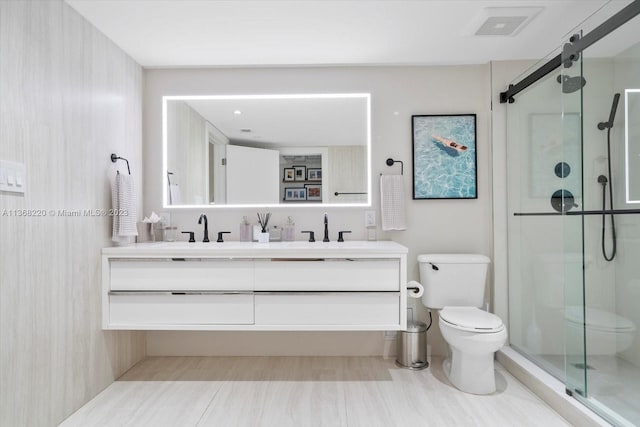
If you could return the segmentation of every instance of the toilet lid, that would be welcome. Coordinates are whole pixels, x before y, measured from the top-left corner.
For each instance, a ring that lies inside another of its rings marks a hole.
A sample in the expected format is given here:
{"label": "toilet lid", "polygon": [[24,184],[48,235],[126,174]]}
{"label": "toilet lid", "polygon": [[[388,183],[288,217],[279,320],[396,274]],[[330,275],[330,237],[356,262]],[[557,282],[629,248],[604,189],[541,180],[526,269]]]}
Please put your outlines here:
{"label": "toilet lid", "polygon": [[503,328],[503,322],[499,317],[491,313],[486,312],[475,307],[444,307],[440,312],[440,318],[450,324],[464,328],[487,332],[497,330]]}
{"label": "toilet lid", "polygon": [[[620,316],[614,313],[599,309],[590,307],[586,307],[585,312],[585,323],[589,328],[606,331],[634,331],[635,327],[634,323],[628,319]],[[565,309],[565,318],[570,322],[578,324],[582,324],[583,307],[579,306],[567,306]]]}

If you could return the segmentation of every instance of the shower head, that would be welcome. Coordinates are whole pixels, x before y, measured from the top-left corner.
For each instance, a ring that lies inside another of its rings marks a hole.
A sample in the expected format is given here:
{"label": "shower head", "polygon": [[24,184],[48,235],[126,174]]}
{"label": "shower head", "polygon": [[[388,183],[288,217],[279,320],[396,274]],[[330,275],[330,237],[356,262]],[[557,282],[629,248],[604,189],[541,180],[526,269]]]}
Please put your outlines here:
{"label": "shower head", "polygon": [[607,185],[608,181],[607,177],[604,175],[599,175],[596,181],[602,185]]}
{"label": "shower head", "polygon": [[613,125],[620,96],[620,93],[615,93],[613,99],[608,122],[600,122],[597,126],[599,130],[610,129],[614,126]]}
{"label": "shower head", "polygon": [[587,81],[581,76],[577,76],[571,77],[567,75],[558,75],[557,82],[562,84],[562,93],[569,94],[577,91],[584,87]]}

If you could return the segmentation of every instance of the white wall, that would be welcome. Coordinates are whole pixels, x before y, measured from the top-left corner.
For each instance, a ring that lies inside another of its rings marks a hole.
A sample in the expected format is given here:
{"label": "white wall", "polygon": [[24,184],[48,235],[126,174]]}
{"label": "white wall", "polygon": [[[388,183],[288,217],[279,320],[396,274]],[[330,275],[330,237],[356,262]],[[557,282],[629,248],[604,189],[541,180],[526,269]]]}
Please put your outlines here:
{"label": "white wall", "polygon": [[[372,155],[373,205],[379,215],[379,173],[398,173],[400,165],[389,168],[384,162],[389,157],[404,161],[408,230],[401,232],[377,232],[377,239],[396,241],[409,247],[408,279],[419,279],[416,256],[422,253],[445,252],[475,252],[488,255],[492,253],[490,102],[490,65],[442,67],[360,67],[205,69],[150,69],[145,71],[144,120],[145,185],[144,213],[162,210],[161,99],[162,95],[312,93],[370,92],[372,103]],[[411,200],[412,168],[411,114],[443,114],[447,113],[476,113],[478,142],[478,200]],[[147,334],[149,354],[173,354],[177,351],[189,354],[264,354],[265,350],[257,335],[212,333],[201,334],[155,332]],[[350,229],[354,240],[365,239],[364,208],[304,208],[287,206],[273,210],[273,221],[283,223],[290,214],[295,219],[297,231],[308,229],[321,233],[323,212],[328,212],[332,240],[339,229]],[[366,354],[382,354],[385,348],[381,332],[348,333],[349,339],[343,339],[344,334],[322,334],[320,347],[332,354],[356,354],[366,347]],[[207,210],[211,231],[231,231],[230,240],[238,240],[241,216],[256,217],[253,209]],[[304,339],[314,340],[310,334],[285,334],[284,338],[279,338],[274,352],[278,354],[298,354],[304,347]],[[181,230],[198,230],[196,236],[201,238],[201,227],[197,226],[198,210],[173,211],[172,218]],[[435,354],[445,354],[446,350],[436,324],[429,334],[429,341]],[[425,321],[426,311],[421,307],[419,317]]]}
{"label": "white wall", "polygon": [[[170,160],[167,165],[168,171],[172,172],[171,183],[179,186],[181,197],[181,203],[175,204],[207,204],[209,200],[209,194],[207,194],[207,182],[209,178],[208,155],[208,142],[205,136],[205,128],[206,120],[185,102],[178,100],[173,100],[167,103],[167,153]],[[177,146],[189,148],[177,150]]]}
{"label": "white wall", "polygon": [[[130,160],[132,173],[139,184],[142,174],[142,134],[141,121],[142,71],[140,67],[62,1],[0,1],[0,159],[22,162],[26,165],[26,195],[0,193],[0,213],[18,209],[108,209],[111,204],[108,178],[117,170],[108,157],[114,152]],[[111,244],[109,217],[59,217],[43,216],[0,216],[0,426],[47,426],[56,425],[103,389],[145,355],[144,334],[132,332],[105,332],[101,330],[100,249]],[[123,172],[127,167],[121,162],[117,167]]]}

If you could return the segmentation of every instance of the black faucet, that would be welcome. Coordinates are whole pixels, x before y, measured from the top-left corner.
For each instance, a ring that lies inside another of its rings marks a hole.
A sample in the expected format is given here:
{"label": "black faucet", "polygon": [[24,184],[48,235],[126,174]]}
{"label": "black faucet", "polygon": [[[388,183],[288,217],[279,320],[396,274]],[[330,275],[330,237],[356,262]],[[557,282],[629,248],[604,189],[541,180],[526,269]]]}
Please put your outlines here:
{"label": "black faucet", "polygon": [[314,231],[301,231],[301,233],[309,233],[309,242],[315,242],[315,238]]}
{"label": "black faucet", "polygon": [[201,214],[198,221],[198,224],[202,224],[203,218],[204,220],[204,235],[203,242],[205,242],[205,243],[210,241],[208,235],[208,220],[206,215],[205,214]]}
{"label": "black faucet", "polygon": [[329,240],[328,221],[328,216],[326,212],[324,215],[324,235],[323,242],[327,242],[331,241]]}
{"label": "black faucet", "polygon": [[345,230],[343,231],[339,231],[339,236],[337,241],[340,242],[344,242],[344,239],[343,234],[346,233],[351,233],[351,231]]}

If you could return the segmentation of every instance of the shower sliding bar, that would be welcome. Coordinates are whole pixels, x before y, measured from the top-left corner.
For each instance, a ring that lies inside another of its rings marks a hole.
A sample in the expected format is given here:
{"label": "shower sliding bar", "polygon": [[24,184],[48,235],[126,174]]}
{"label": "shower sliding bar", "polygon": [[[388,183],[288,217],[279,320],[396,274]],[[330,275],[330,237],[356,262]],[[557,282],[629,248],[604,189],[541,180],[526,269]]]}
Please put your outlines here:
{"label": "shower sliding bar", "polygon": [[517,216],[560,216],[564,215],[575,216],[600,215],[605,214],[613,214],[617,215],[632,214],[640,214],[640,209],[615,209],[613,210],[599,210],[577,211],[568,211],[563,213],[559,212],[536,212],[522,213],[516,212],[512,215]]}
{"label": "shower sliding bar", "polygon": [[562,65],[563,57],[567,58],[566,68],[570,67],[573,61],[577,60],[581,52],[620,27],[635,17],[640,14],[640,0],[635,0],[590,32],[581,38],[575,35],[571,37],[570,43],[566,43],[563,47],[563,53],[556,56],[541,66],[516,84],[511,84],[506,91],[500,93],[500,103],[511,103],[515,102],[514,96],[536,82]]}

